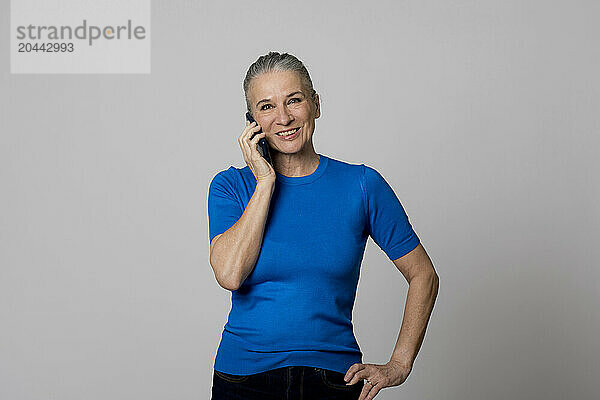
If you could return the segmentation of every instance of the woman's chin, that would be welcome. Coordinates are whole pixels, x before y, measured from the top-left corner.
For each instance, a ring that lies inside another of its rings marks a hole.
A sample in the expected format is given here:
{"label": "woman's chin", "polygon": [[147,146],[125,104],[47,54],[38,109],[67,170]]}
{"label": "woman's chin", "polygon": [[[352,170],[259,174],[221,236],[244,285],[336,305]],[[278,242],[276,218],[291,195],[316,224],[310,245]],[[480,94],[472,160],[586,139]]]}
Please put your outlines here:
{"label": "woman's chin", "polygon": [[301,152],[302,148],[303,147],[298,145],[292,144],[290,143],[289,145],[285,146],[279,146],[276,148],[274,148],[274,150],[280,153],[285,154],[295,154]]}

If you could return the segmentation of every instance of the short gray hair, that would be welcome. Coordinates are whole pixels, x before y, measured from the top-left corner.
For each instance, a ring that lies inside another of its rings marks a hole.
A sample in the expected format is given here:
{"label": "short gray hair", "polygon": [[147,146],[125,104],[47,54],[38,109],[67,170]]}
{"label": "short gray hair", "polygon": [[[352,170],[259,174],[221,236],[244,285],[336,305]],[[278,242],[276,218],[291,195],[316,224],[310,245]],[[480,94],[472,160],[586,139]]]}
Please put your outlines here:
{"label": "short gray hair", "polygon": [[314,102],[316,92],[313,87],[312,81],[307,69],[301,61],[293,55],[288,53],[270,52],[268,54],[260,56],[249,68],[243,83],[243,87],[248,111],[251,112],[251,105],[248,96],[248,91],[252,80],[258,76],[264,73],[276,71],[293,71],[298,73],[305,88],[308,89],[310,98]]}

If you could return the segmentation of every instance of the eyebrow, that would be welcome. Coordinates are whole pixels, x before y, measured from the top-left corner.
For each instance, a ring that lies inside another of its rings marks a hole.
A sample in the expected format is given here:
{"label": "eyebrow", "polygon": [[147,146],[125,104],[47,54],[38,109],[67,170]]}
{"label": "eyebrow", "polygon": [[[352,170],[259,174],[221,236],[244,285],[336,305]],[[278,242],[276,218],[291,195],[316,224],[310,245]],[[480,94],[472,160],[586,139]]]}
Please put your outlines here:
{"label": "eyebrow", "polygon": [[[296,91],[287,95],[288,98],[293,96],[299,94],[303,96],[304,96],[304,93],[300,91]],[[256,106],[263,102],[267,102],[271,100],[269,99],[262,99],[256,103]]]}

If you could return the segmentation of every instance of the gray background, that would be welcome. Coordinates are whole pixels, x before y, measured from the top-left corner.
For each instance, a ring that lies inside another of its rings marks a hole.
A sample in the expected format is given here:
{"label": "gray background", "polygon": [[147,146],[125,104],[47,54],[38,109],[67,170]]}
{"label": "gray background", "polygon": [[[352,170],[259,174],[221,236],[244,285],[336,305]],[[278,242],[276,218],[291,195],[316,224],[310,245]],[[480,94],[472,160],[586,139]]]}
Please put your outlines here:
{"label": "gray background", "polygon": [[[306,63],[322,100],[322,117],[316,122],[315,150],[330,157],[376,167],[394,188],[439,273],[441,288],[421,352],[406,383],[379,392],[380,399],[596,399],[600,394],[597,361],[600,356],[599,257],[600,212],[598,171],[600,62],[598,1],[522,1],[252,2],[160,1],[152,3],[152,75],[9,75],[9,2],[0,3],[1,42],[0,86],[0,209],[0,399],[201,399],[209,397],[214,356],[230,305],[230,293],[217,285],[208,261],[207,188],[215,173],[232,165],[245,166],[236,138],[244,127],[241,81],[249,64],[269,50],[290,51]],[[387,363],[398,333],[408,285],[391,262],[370,239],[362,268],[354,315],[355,332],[367,363]]]}

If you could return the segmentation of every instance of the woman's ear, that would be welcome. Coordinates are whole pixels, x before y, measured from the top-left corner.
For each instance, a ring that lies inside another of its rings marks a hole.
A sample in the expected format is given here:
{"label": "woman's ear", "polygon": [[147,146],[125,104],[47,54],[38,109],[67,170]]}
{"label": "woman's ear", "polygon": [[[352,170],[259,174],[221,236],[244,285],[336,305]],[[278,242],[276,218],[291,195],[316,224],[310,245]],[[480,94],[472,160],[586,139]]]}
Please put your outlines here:
{"label": "woman's ear", "polygon": [[314,103],[316,108],[315,113],[315,119],[319,118],[320,116],[320,104],[319,95],[316,93],[315,92],[314,99]]}

